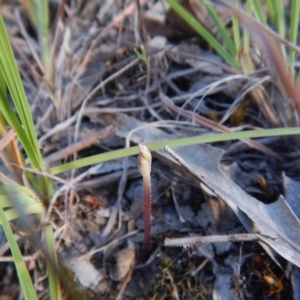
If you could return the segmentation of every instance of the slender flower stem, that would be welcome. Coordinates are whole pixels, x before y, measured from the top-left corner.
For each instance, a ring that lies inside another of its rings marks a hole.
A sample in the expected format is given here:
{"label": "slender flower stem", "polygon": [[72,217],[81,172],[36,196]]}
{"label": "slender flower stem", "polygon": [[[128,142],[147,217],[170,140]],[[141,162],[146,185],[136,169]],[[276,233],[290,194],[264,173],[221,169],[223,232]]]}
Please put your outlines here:
{"label": "slender flower stem", "polygon": [[150,248],[151,234],[151,179],[150,175],[151,171],[151,165],[152,157],[150,152],[146,146],[139,144],[139,154],[137,160],[137,166],[139,171],[143,178],[144,192],[144,230],[145,234],[144,241],[144,250],[146,254]]}

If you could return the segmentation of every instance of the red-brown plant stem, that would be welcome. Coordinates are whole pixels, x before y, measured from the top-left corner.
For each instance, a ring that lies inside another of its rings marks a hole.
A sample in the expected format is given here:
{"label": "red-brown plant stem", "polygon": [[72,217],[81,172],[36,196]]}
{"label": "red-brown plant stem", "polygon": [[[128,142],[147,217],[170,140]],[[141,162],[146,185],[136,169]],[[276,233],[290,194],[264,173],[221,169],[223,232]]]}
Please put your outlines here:
{"label": "red-brown plant stem", "polygon": [[147,147],[144,145],[139,144],[139,154],[137,160],[137,166],[139,171],[143,178],[144,192],[144,230],[145,234],[144,241],[144,252],[146,253],[149,251],[151,239],[151,179],[150,175],[151,171],[151,163],[152,159],[151,154]]}
{"label": "red-brown plant stem", "polygon": [[143,176],[144,190],[144,234],[145,232],[144,241],[144,251],[147,252],[149,251],[151,238],[151,181],[150,176],[148,176],[149,178],[148,179],[146,175],[144,178]]}

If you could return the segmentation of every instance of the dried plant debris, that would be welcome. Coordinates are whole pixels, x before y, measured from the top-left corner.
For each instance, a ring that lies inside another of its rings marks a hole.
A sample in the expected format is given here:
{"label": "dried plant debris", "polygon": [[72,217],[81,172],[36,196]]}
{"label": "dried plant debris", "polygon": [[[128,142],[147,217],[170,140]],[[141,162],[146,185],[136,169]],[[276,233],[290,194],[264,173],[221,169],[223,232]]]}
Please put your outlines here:
{"label": "dried plant debris", "polygon": [[126,276],[129,272],[131,268],[133,268],[135,257],[135,251],[136,250],[127,248],[120,251],[115,254],[116,264],[114,268],[110,270],[110,275],[113,280],[118,281],[122,281]]}
{"label": "dried plant debris", "polygon": [[[141,252],[145,227],[143,221],[143,186],[134,158],[107,162],[63,176],[75,188],[65,185],[57,189],[58,195],[48,213],[48,220],[54,227],[59,257],[72,273],[77,284],[89,292],[93,299],[230,299],[292,299],[299,300],[299,267],[300,255],[299,234],[298,175],[299,171],[298,136],[284,139],[263,139],[248,142],[254,149],[242,142],[219,143],[212,146],[197,146],[174,149],[183,161],[182,165],[164,151],[153,153],[152,178],[151,248],[146,258]],[[21,1],[1,1],[1,13],[5,19],[12,44],[15,51],[45,161],[49,164],[72,158],[74,154],[83,157],[135,144],[172,139],[217,131],[232,131],[275,126],[294,126],[298,124],[293,106],[286,100],[279,83],[289,79],[261,68],[272,64],[250,50],[257,71],[245,75],[225,65],[220,56],[213,52],[204,40],[172,11],[164,1],[94,1],[50,1],[51,29],[52,40],[50,57],[53,73],[50,83],[45,81],[41,63],[38,58],[40,50],[36,31]],[[219,38],[218,32],[205,5],[198,0],[183,0],[182,4],[210,33]],[[0,264],[0,298],[16,299],[17,278],[12,264]],[[38,260],[30,266],[39,289],[44,290],[44,271]],[[231,17],[226,9],[213,1],[223,23],[231,28]],[[7,246],[0,232],[1,251],[7,252]],[[41,292],[40,299],[47,299],[47,292]],[[184,247],[166,247],[169,242]],[[286,89],[288,95],[296,95],[296,91]],[[251,29],[254,25],[249,21],[246,25]]]}
{"label": "dried plant debris", "polygon": [[[284,219],[288,218],[291,222],[294,218],[294,225],[298,226],[299,222],[293,215],[287,205],[282,199],[275,203],[275,206],[264,205],[243,192],[238,187],[233,184],[226,192],[227,197],[238,197],[239,200],[244,198],[240,205],[238,200],[238,212],[237,216],[248,226],[250,220],[245,216],[249,213],[252,218],[257,221],[262,230],[258,233],[263,235],[259,237],[264,239],[282,255],[291,260],[297,262],[298,251],[294,248],[293,238],[297,239],[297,231],[293,232],[296,236],[285,237],[286,233],[280,233],[283,228],[278,228],[276,224],[273,220],[279,217],[278,224]],[[199,178],[202,183],[201,187],[204,191],[204,195],[207,195],[208,203],[212,203],[211,208],[216,220],[212,219],[209,223],[199,223],[205,228],[207,234],[214,234],[214,231],[208,229],[214,224],[217,224],[219,228],[226,229],[232,229],[237,222],[235,215],[232,212],[232,204],[227,200],[220,197],[220,189],[223,185],[222,181],[229,182],[227,178],[222,179],[216,174],[213,175],[213,189],[209,185],[204,179],[204,183],[208,188],[203,186],[203,179],[212,178],[211,175],[207,175],[205,171]],[[194,146],[198,149],[191,149],[189,153],[188,149],[182,149],[181,153],[185,153],[184,157],[189,156],[189,160],[195,158],[191,164],[197,167],[198,175],[201,170],[210,170],[211,173],[214,170],[213,163],[219,160],[223,154],[222,151],[206,146]],[[164,133],[157,129],[146,130],[141,127],[141,130],[131,135],[131,139],[137,143],[142,141],[149,142],[159,134],[163,140]],[[134,119],[123,116],[119,116],[119,120],[113,122],[114,126],[121,129],[116,132],[122,136],[127,136],[125,126],[126,123],[128,132],[130,132],[130,127],[134,128],[139,125]],[[174,196],[175,206],[182,223],[187,219],[191,220],[192,215],[188,211],[190,210],[189,206],[185,206],[183,211],[176,201],[176,195]],[[201,246],[203,253],[211,259],[216,258],[216,253],[219,255],[231,249],[230,242],[228,246],[216,252],[212,250],[214,248]],[[185,171],[171,161],[167,159],[163,153],[160,153],[159,158],[164,157],[163,162],[171,167],[173,174],[178,169],[177,175],[187,176]],[[260,206],[262,206],[262,210],[269,214],[275,212],[271,221],[261,219],[260,214]],[[289,238],[290,247],[288,251],[285,250],[286,245],[282,247],[282,239]],[[281,235],[281,238],[275,238],[273,241],[273,236],[276,231]],[[215,172],[220,173],[219,166],[216,165]],[[241,207],[246,210],[244,215],[240,212]],[[284,211],[290,217],[280,216]],[[219,225],[226,221],[228,226]],[[203,215],[199,215],[199,219],[204,220]],[[246,227],[248,230],[252,231],[252,227]],[[256,207],[257,211],[253,211],[252,207]],[[202,208],[199,212],[204,212],[202,204]],[[256,204],[248,205],[254,201]],[[289,225],[285,227],[288,232]],[[266,280],[271,279],[267,275]],[[253,200],[246,200],[248,197]],[[105,120],[110,120],[107,116]],[[155,134],[151,137],[154,130]],[[234,271],[231,275],[234,276]],[[212,158],[215,154],[217,156]],[[245,290],[243,293],[247,294]]]}
{"label": "dried plant debris", "polygon": [[80,259],[79,260],[75,260],[71,263],[67,265],[72,272],[73,272],[76,279],[83,287],[91,289],[97,292],[101,281],[103,280],[104,274],[103,274],[93,266],[93,265],[88,258],[84,260]]}
{"label": "dried plant debris", "polygon": [[252,196],[267,204],[277,201],[278,197],[284,193],[284,184],[282,178],[282,171],[279,164],[275,159],[257,151],[248,148],[237,156],[232,153],[231,154],[227,153],[222,157],[222,163],[221,167],[223,172],[232,180],[240,186],[245,191]]}

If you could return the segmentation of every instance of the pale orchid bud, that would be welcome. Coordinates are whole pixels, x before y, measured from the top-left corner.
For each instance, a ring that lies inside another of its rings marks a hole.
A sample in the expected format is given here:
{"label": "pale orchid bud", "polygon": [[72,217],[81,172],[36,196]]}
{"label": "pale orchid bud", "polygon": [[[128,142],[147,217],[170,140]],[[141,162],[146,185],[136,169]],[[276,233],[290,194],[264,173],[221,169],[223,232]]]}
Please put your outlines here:
{"label": "pale orchid bud", "polygon": [[146,146],[141,144],[138,145],[139,149],[139,154],[137,160],[137,166],[140,173],[143,177],[146,176],[150,176],[151,171],[151,167],[152,157],[150,152]]}

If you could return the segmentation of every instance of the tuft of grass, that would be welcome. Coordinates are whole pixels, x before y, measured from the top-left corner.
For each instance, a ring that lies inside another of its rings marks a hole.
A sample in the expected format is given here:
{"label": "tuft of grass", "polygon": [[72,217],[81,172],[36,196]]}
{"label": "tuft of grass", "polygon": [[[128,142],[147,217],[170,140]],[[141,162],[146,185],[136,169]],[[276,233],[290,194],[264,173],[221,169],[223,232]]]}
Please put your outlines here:
{"label": "tuft of grass", "polygon": [[[176,13],[200,35],[230,66],[238,70],[246,70],[250,68],[245,68],[244,62],[239,61],[237,56],[238,56],[242,47],[244,47],[243,51],[247,53],[249,49],[249,33],[245,30],[240,30],[240,21],[236,16],[232,16],[232,27],[233,31],[232,38],[222,22],[214,6],[215,4],[208,0],[202,0],[206,7],[220,35],[221,43],[205,29],[203,25],[176,0],[165,0]],[[271,0],[262,1],[256,0],[247,0],[245,6],[248,13],[250,14],[254,13],[255,18],[264,26],[267,27],[267,17],[273,29],[278,32],[279,36],[282,38],[286,38],[286,22],[284,6],[284,1],[282,0],[275,1]],[[299,25],[300,3],[296,0],[292,0],[291,9],[291,14],[289,36],[290,42],[296,44]],[[294,71],[295,55],[295,51],[290,49],[289,54],[290,69]],[[286,50],[283,44],[281,46],[282,54],[285,60],[286,56]],[[232,0],[233,4],[238,5],[240,2],[236,0]],[[228,4],[221,0],[220,2],[224,4]],[[250,66],[253,63],[249,62]],[[223,48],[222,42],[225,46]]]}
{"label": "tuft of grass", "polygon": [[[40,171],[45,171],[41,153],[39,148],[34,126],[30,110],[15,59],[11,47],[5,27],[2,17],[0,15],[0,82],[2,82],[0,86],[0,110],[5,120],[15,131],[25,151],[33,169]],[[33,183],[43,197],[50,197],[53,193],[52,182],[44,176],[37,176],[37,182],[33,182]],[[7,89],[13,101],[15,112],[9,101],[7,95]]]}
{"label": "tuft of grass", "polygon": [[201,36],[207,41],[209,45],[211,45],[216,52],[231,66],[234,68],[238,69],[240,67],[239,66],[236,59],[231,55],[229,51],[224,49],[223,47],[212,34],[201,25],[196,18],[189,13],[184,7],[175,0],[166,0],[164,1],[168,2],[172,9],[188,24]]}
{"label": "tuft of grass", "polygon": [[[2,17],[0,15],[0,122],[1,134],[4,135],[8,124],[15,130],[16,134],[24,149],[32,168],[41,172],[45,172],[42,156],[38,143],[30,110],[17,66],[11,47]],[[20,250],[14,238],[12,230],[9,224],[10,221],[21,217],[21,222],[23,217],[28,214],[33,214],[38,215],[41,222],[44,220],[45,213],[43,205],[32,191],[24,186],[12,185],[5,185],[0,187],[0,222],[2,225],[12,253],[18,277],[25,299],[31,300],[38,299],[35,289],[25,264],[24,264]],[[38,193],[46,202],[53,193],[52,181],[48,178],[41,175],[34,176],[28,172],[26,174]],[[48,263],[48,269],[50,292],[50,300],[61,299],[61,291],[58,278]],[[24,164],[24,157],[15,145],[14,147],[7,147],[14,164],[21,170]],[[49,240],[54,245],[52,229],[47,228],[45,235],[48,247],[47,247],[49,254],[45,257],[49,256],[55,262],[56,255],[53,248],[50,252]],[[11,97],[13,105],[9,102],[8,93]]]}
{"label": "tuft of grass", "polygon": [[[233,67],[246,74],[254,72],[257,64],[251,55],[251,45],[254,49],[259,49],[259,52],[264,54],[262,59],[273,71],[273,77],[282,96],[270,102],[271,97],[264,97],[269,94],[262,85],[257,87],[250,92],[251,98],[255,101],[270,124],[275,127],[287,126],[295,126],[299,124],[294,115],[294,109],[288,100],[292,101],[296,109],[300,111],[299,93],[295,84],[299,85],[300,79],[300,72],[296,73],[294,68],[295,62],[295,48],[291,43],[296,43],[297,39],[299,24],[300,4],[298,0],[292,0],[291,7],[290,30],[286,29],[287,20],[285,13],[285,1],[281,0],[276,1],[270,0],[263,1],[255,0],[247,0],[243,5],[241,1],[234,0],[230,1],[221,0],[217,1],[222,4],[232,17],[232,33],[220,23],[220,19],[215,8],[216,3],[209,0],[202,0],[208,10],[212,20],[219,31],[219,38],[211,36],[197,19],[196,19],[188,12],[175,0],[165,0],[177,14],[199,33],[216,52],[220,54],[225,61]],[[223,51],[219,50],[220,45],[225,45]],[[289,34],[290,42],[286,40],[288,30]],[[239,8],[244,5],[246,12]],[[289,61],[290,72],[286,69]],[[231,49],[233,43],[235,47],[235,52]],[[250,34],[251,32],[252,46],[250,43]],[[292,50],[288,51],[286,45]],[[228,30],[228,35],[223,31]]]}

